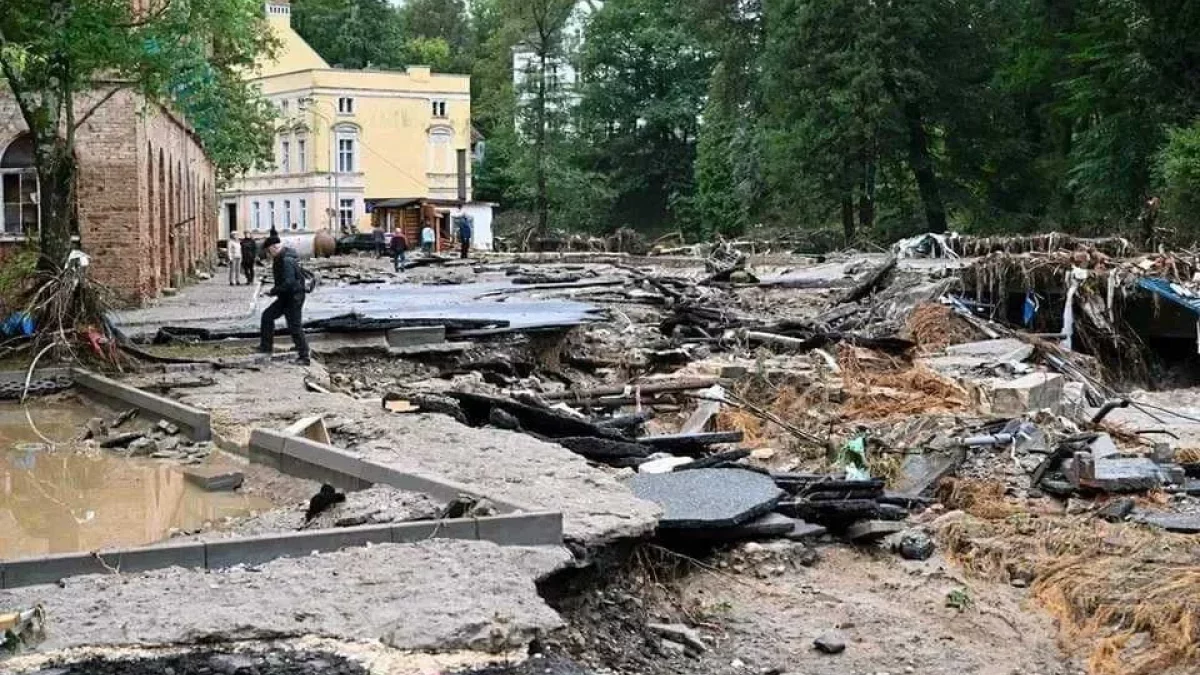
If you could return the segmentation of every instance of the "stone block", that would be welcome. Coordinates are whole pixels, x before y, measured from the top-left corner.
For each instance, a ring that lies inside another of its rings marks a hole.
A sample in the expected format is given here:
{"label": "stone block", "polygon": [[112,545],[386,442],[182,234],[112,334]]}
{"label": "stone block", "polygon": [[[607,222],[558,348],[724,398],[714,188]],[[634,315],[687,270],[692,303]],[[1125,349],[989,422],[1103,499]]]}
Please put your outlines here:
{"label": "stone block", "polygon": [[563,525],[561,513],[542,512],[544,513],[525,513],[486,517],[474,519],[478,526],[478,538],[484,540],[507,546],[522,546],[561,545],[563,540]]}
{"label": "stone block", "polygon": [[391,525],[373,525],[368,526],[264,535],[244,538],[206,542],[204,545],[209,569],[219,569],[241,564],[255,565],[286,557],[303,557],[315,552],[332,552],[340,549],[392,542]]}
{"label": "stone block", "polygon": [[810,539],[820,537],[827,533],[827,528],[823,526],[802,520],[796,520],[792,530],[784,536],[788,539],[796,541]]}
{"label": "stone block", "polygon": [[896,521],[870,520],[872,521],[861,521],[849,527],[846,532],[846,536],[849,540],[857,542],[864,542],[882,539],[888,536],[904,531],[907,527],[904,523]]}
{"label": "stone block", "polygon": [[1109,434],[1102,433],[1093,441],[1088,446],[1090,453],[1094,460],[1098,461],[1119,456],[1121,452]]}
{"label": "stone block", "polygon": [[420,326],[396,328],[387,331],[385,337],[388,346],[392,348],[405,348],[433,344],[444,343],[446,339],[446,332],[444,324],[434,326]]}
{"label": "stone block", "polygon": [[1080,466],[1080,456],[1086,453],[1076,453],[1075,460],[1080,485],[1097,490],[1120,493],[1131,492],[1139,492],[1161,487],[1163,479],[1159,466],[1147,458],[1112,458],[1099,461],[1093,461],[1090,470],[1086,466]]}
{"label": "stone block", "polygon": [[1031,412],[1048,409],[1056,413],[1062,408],[1064,377],[1055,373],[1033,373],[1010,381],[999,382],[993,385],[990,392],[991,412],[997,415],[1019,416]]}
{"label": "stone block", "polygon": [[1190,534],[1200,533],[1200,514],[1147,513],[1138,513],[1133,516],[1135,521],[1172,532]]}
{"label": "stone block", "polygon": [[82,388],[96,393],[105,398],[139,408],[153,415],[184,427],[192,440],[206,441],[211,439],[211,417],[208,412],[138,389],[82,369],[75,369],[74,374],[76,384]]}
{"label": "stone block", "polygon": [[243,483],[245,477],[242,472],[214,466],[185,467],[182,471],[187,481],[206,491],[212,492],[237,490]]}

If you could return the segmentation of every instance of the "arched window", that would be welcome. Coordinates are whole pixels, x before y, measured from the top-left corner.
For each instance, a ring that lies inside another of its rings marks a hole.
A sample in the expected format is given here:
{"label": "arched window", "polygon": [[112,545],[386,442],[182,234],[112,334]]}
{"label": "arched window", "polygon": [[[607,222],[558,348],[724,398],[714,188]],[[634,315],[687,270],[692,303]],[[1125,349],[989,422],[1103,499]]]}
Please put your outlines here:
{"label": "arched window", "polygon": [[447,174],[455,172],[455,166],[453,146],[453,129],[446,126],[434,126],[429,130],[428,139],[428,173],[435,174]]}
{"label": "arched window", "polygon": [[22,235],[31,234],[37,231],[39,221],[38,192],[37,176],[34,163],[34,144],[32,135],[27,133],[16,138],[5,148],[0,158],[0,194],[2,198],[3,207],[0,211],[0,231],[7,235]]}

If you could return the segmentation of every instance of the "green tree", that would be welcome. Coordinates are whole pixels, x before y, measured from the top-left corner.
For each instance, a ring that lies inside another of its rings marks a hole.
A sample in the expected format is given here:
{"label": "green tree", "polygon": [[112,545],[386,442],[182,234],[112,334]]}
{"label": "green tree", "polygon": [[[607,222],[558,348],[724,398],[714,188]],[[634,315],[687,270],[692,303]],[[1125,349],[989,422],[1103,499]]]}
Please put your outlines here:
{"label": "green tree", "polygon": [[654,0],[610,0],[589,19],[581,62],[583,85],[579,115],[595,169],[607,176],[617,195],[611,213],[614,224],[639,225],[648,229],[679,224],[694,193],[694,165],[699,126],[712,59],[685,24],[687,8],[683,2]]}
{"label": "green tree", "polygon": [[129,0],[0,0],[0,72],[34,140],[36,169],[42,197],[40,230],[41,266],[49,271],[63,267],[69,252],[76,179],[75,147],[77,131],[99,106],[122,89],[136,90],[152,101],[177,104],[200,120],[197,131],[223,170],[235,170],[253,164],[271,141],[271,135],[254,136],[271,121],[266,108],[240,78],[272,44],[259,0],[162,0],[137,11]]}
{"label": "green tree", "polygon": [[400,68],[405,65],[405,44],[400,14],[385,0],[295,0],[292,4],[292,21],[295,29],[313,49],[332,65],[358,69],[370,67],[383,69]]}

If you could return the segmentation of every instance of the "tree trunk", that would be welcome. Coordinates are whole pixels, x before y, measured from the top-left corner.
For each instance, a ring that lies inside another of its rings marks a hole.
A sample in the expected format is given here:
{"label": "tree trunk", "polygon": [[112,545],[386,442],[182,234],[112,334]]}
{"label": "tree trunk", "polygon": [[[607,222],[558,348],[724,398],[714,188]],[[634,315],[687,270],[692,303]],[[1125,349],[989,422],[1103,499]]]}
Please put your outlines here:
{"label": "tree trunk", "polygon": [[546,72],[548,65],[548,55],[544,48],[539,54],[540,64],[538,79],[537,112],[537,125],[535,146],[536,198],[537,226],[539,237],[545,237],[548,227],[548,192],[545,160],[547,131],[546,127],[547,117],[547,107]]}
{"label": "tree trunk", "polygon": [[910,102],[904,105],[904,114],[909,133],[909,163],[917,183],[921,199],[925,210],[929,231],[933,233],[944,233],[948,230],[945,209],[940,193],[929,147],[929,141],[919,106]]}
{"label": "tree trunk", "polygon": [[36,148],[37,156],[38,194],[40,206],[39,241],[41,255],[38,267],[47,271],[57,271],[63,268],[72,249],[71,238],[74,213],[74,192],[76,168],[73,155],[64,139],[39,137]]}
{"label": "tree trunk", "polygon": [[868,233],[873,230],[875,217],[875,201],[874,197],[876,192],[875,163],[873,157],[874,148],[872,147],[868,153],[864,153],[863,162],[863,180],[862,193],[859,200],[859,229]]}
{"label": "tree trunk", "polygon": [[856,234],[855,227],[853,194],[847,193],[843,196],[841,205],[842,223],[844,235],[844,242],[846,246],[850,246],[854,240]]}

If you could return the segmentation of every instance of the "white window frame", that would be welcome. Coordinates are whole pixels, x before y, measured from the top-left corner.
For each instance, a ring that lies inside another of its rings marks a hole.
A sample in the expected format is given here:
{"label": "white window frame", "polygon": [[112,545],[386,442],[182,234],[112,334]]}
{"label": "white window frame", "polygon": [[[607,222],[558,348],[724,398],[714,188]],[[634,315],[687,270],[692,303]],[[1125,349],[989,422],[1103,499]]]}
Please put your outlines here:
{"label": "white window frame", "polygon": [[268,229],[276,228],[276,217],[275,200],[270,200],[267,202],[268,206],[268,217],[269,225]]}
{"label": "white window frame", "polygon": [[358,131],[354,129],[344,128],[336,130],[335,139],[335,167],[337,173],[356,173],[359,165],[358,159],[359,147]]}
{"label": "white window frame", "polygon": [[252,226],[255,231],[261,231],[261,205],[259,201],[254,201],[252,204]]}
{"label": "white window frame", "polygon": [[298,199],[299,217],[300,230],[307,231],[308,227],[307,218],[307,203],[306,199]]}
{"label": "white window frame", "polygon": [[297,146],[297,168],[300,173],[304,173],[307,172],[307,159],[306,155],[307,145],[307,138],[299,135],[296,140]]}
{"label": "white window frame", "polygon": [[282,173],[287,174],[291,173],[291,143],[287,138],[281,139],[280,154],[281,154],[280,169]]}
{"label": "white window frame", "polygon": [[338,223],[340,228],[345,229],[353,229],[355,226],[355,214],[356,200],[352,198],[349,199],[343,198],[339,200],[338,209]]}
{"label": "white window frame", "polygon": [[280,112],[283,117],[287,117],[289,114],[289,102],[286,98],[280,101]]}
{"label": "white window frame", "polygon": [[291,217],[291,199],[283,199],[284,229],[295,229],[293,221]]}
{"label": "white window frame", "polygon": [[355,98],[343,96],[338,98],[338,115],[353,115],[355,112]]}
{"label": "white window frame", "polygon": [[447,104],[446,100],[440,99],[432,100],[432,116],[435,118],[444,119],[448,117],[447,112]]}

